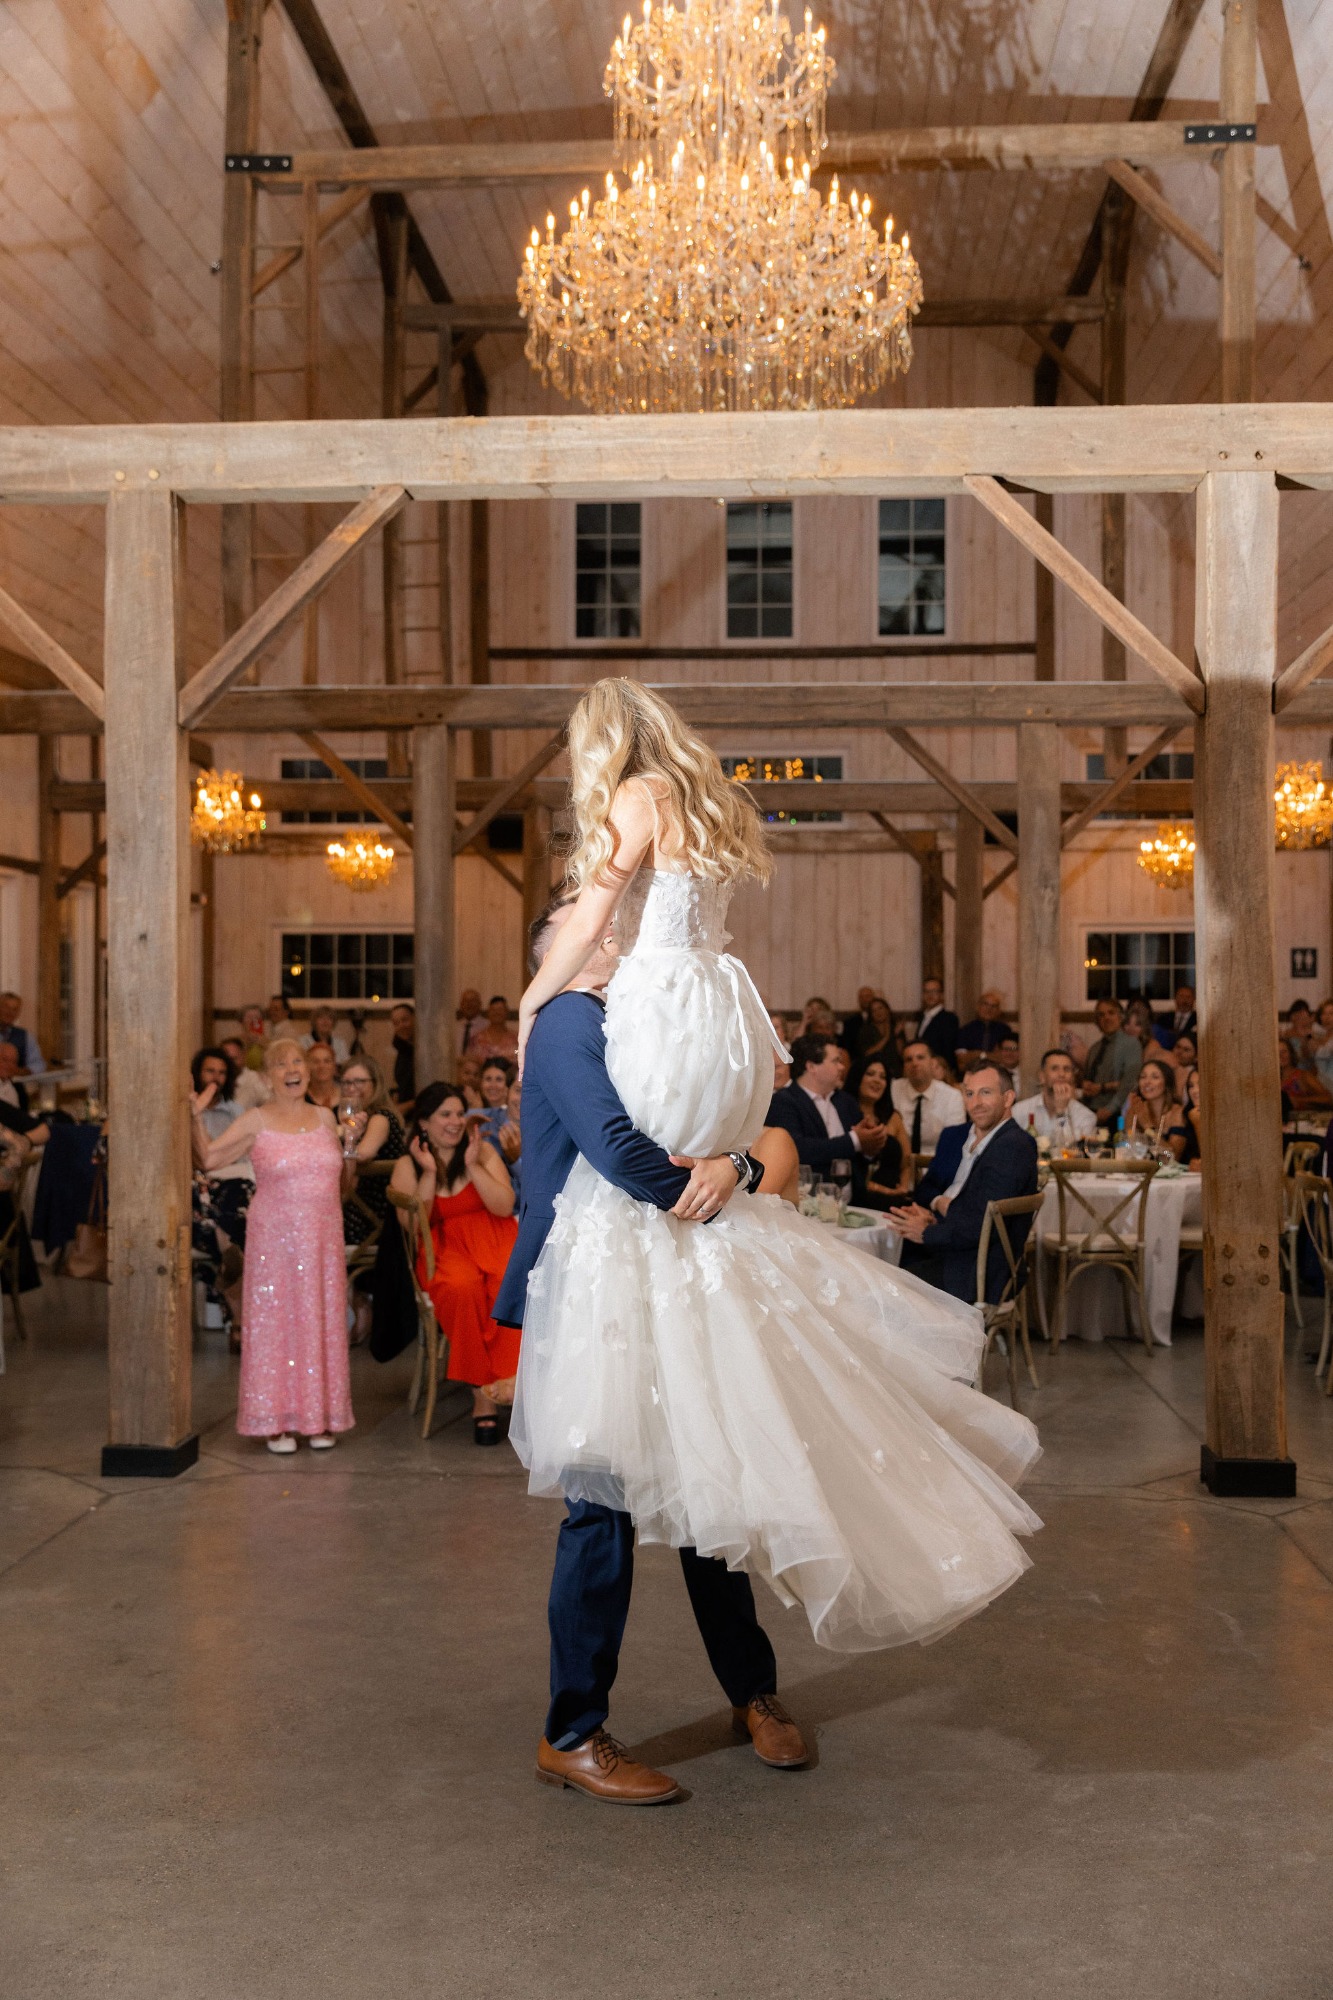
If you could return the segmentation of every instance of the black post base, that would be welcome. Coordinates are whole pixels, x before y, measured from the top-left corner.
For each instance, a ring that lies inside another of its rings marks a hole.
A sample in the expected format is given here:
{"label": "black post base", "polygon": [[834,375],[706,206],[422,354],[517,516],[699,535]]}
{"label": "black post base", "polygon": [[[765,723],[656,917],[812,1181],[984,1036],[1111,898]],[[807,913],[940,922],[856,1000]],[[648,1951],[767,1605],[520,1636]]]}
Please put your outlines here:
{"label": "black post base", "polygon": [[103,1447],[100,1476],[122,1478],[173,1478],[196,1464],[199,1453],[199,1437],[194,1433],[171,1447],[109,1444]]}
{"label": "black post base", "polygon": [[1291,1498],[1297,1495],[1296,1466],[1294,1459],[1219,1458],[1206,1444],[1201,1450],[1201,1481],[1215,1497],[1254,1497]]}

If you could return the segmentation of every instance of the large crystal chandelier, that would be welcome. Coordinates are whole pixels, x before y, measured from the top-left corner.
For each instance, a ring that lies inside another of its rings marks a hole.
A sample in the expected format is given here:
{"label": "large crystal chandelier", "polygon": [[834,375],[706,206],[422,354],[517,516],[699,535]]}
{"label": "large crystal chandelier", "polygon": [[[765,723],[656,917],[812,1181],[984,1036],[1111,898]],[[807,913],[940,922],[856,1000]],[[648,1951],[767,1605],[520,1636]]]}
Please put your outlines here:
{"label": "large crystal chandelier", "polygon": [[1328,844],[1333,833],[1333,794],[1324,779],[1322,765],[1316,761],[1301,763],[1291,762],[1278,765],[1274,795],[1276,834],[1276,844],[1279,849],[1303,850]]}
{"label": "large crystal chandelier", "polygon": [[1196,847],[1193,822],[1161,822],[1153,838],[1140,841],[1139,865],[1158,886],[1173,890],[1183,889],[1193,882]]}
{"label": "large crystal chandelier", "polygon": [[337,881],[354,891],[365,892],[380,886],[392,874],[395,864],[395,851],[391,844],[358,836],[347,841],[337,840],[330,842],[326,850],[326,866]]}
{"label": "large crystal chandelier", "polygon": [[626,16],[604,75],[627,181],[608,173],[603,197],[571,202],[568,226],[557,239],[555,216],[547,215],[545,241],[534,228],[517,289],[529,327],[526,357],[551,385],[598,411],[619,413],[844,406],[911,363],[909,316],[922,301],[920,277],[906,237],[895,241],[891,216],[877,235],[868,198],[842,195],[835,177],[826,197],[812,187],[811,174],[825,145],[824,104],[835,67],[808,9],[799,35],[770,0],[687,0],[683,7],[644,0],[640,26]]}
{"label": "large crystal chandelier", "polygon": [[257,847],[266,828],[266,819],[259,794],[251,791],[247,804],[240,772],[207,769],[198,774],[190,822],[191,836],[195,844],[212,853],[240,852]]}

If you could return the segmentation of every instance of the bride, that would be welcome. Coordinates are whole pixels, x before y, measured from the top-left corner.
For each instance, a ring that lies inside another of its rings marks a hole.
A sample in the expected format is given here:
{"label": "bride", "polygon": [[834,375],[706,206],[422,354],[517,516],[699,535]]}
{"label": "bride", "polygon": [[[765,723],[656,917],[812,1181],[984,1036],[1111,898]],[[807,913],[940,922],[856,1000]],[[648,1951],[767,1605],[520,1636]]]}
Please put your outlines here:
{"label": "bride", "polygon": [[[580,1157],[557,1201],[555,1223],[530,1278],[511,1438],[537,1495],[589,1500],[630,1513],[641,1541],[691,1547],[765,1579],[785,1604],[800,1603],[819,1642],[848,1652],[937,1637],[994,1599],[1030,1565],[1017,1540],[1041,1523],[1012,1489],[1040,1452],[1029,1420],[973,1389],[984,1347],[980,1311],[868,1256],[772,1195],[738,1196],[708,1225],[680,1221],[613,1188]],[[727,953],[726,911],[736,883],[771,873],[757,811],[667,704],[632,680],[606,679],[590,688],[568,728],[575,841],[568,872],[580,895],[520,1003],[519,1060],[537,1012],[570,982],[614,923],[620,955],[605,1007],[607,1068],[633,1123],[672,1154],[705,1157],[747,1150],[762,1129],[772,1089],[774,1033],[746,968]]]}

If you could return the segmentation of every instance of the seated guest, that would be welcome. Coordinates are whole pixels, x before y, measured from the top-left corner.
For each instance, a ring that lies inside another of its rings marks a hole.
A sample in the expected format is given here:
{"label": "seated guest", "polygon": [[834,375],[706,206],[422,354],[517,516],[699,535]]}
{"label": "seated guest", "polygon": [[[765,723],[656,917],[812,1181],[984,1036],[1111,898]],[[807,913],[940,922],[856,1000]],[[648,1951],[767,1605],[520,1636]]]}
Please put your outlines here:
{"label": "seated guest", "polygon": [[[512,1184],[497,1151],[483,1137],[480,1120],[469,1115],[460,1090],[444,1083],[431,1083],[418,1096],[408,1156],[395,1163],[391,1188],[417,1202],[425,1233],[418,1253],[418,1275],[449,1343],[447,1378],[472,1388],[475,1444],[492,1446],[500,1441],[497,1392],[509,1402],[518,1363],[519,1329],[498,1324],[491,1313],[517,1232]],[[429,1239],[434,1261],[427,1259],[425,1237]]]}
{"label": "seated guest", "polygon": [[[356,1137],[350,1157],[359,1163],[396,1161],[407,1152],[407,1136],[399,1114],[390,1101],[381,1069],[372,1058],[357,1055],[348,1062],[341,1079],[342,1104],[355,1113],[350,1129]],[[382,1224],[388,1208],[388,1180],[381,1175],[357,1174],[343,1202],[343,1240],[348,1247],[363,1244]],[[354,1344],[361,1344],[370,1336],[372,1275],[363,1269],[353,1276]]]}
{"label": "seated guest", "polygon": [[1183,1159],[1187,1134],[1187,1124],[1175,1094],[1176,1069],[1166,1059],[1153,1056],[1143,1061],[1135,1088],[1126,1101],[1124,1113],[1126,1131],[1146,1139],[1156,1148],[1168,1147],[1176,1160]]}
{"label": "seated guest", "polygon": [[773,1194],[795,1207],[799,1200],[799,1174],[800,1164],[795,1141],[786,1129],[767,1124],[750,1150],[750,1156],[763,1164],[763,1176],[754,1192]]}
{"label": "seated guest", "polygon": [[907,1132],[909,1152],[916,1155],[933,1150],[942,1131],[948,1127],[962,1122],[964,1115],[963,1097],[957,1089],[937,1075],[935,1066],[938,1059],[924,1039],[908,1043],[903,1052],[903,1076],[891,1084],[891,1101]]}
{"label": "seated guest", "polygon": [[1088,1052],[1082,1096],[1104,1128],[1114,1125],[1137,1078],[1143,1054],[1139,1042],[1124,1032],[1122,1008],[1118,1000],[1109,997],[1099,1001],[1094,1012],[1100,1035]]}
{"label": "seated guest", "polygon": [[32,1146],[44,1145],[49,1137],[50,1128],[47,1119],[31,1110],[28,1092],[24,1084],[18,1080],[20,1065],[18,1046],[11,1041],[0,1041],[0,1125],[15,1135],[26,1138]]}
{"label": "seated guest", "polygon": [[1174,1040],[1169,1053],[1170,1058],[1179,1073],[1184,1074],[1198,1066],[1198,1051],[1197,1038],[1194,1031],[1182,1031]]}
{"label": "seated guest", "polygon": [[[778,1090],[786,1087],[790,1080],[790,1066],[774,1052],[774,1089]],[[789,1033],[786,1017],[778,1013],[770,1013],[769,1018],[775,1034],[781,1042],[784,1048],[788,1045]]]}
{"label": "seated guest", "polygon": [[1040,1089],[1038,1093],[1015,1104],[1012,1115],[1015,1123],[1034,1137],[1065,1146],[1096,1133],[1098,1129],[1096,1115],[1077,1098],[1075,1067],[1072,1058],[1062,1048],[1046,1050],[1040,1066]]}
{"label": "seated guest", "polygon": [[336,1113],[341,1101],[337,1065],[333,1048],[327,1042],[315,1041],[305,1049],[305,1059],[309,1074],[309,1083],[306,1095],[309,1102]]}
{"label": "seated guest", "polygon": [[500,1057],[491,1057],[483,1062],[479,1081],[482,1107],[488,1115],[482,1129],[484,1138],[498,1147],[501,1129],[508,1123],[508,1098],[510,1087],[517,1079],[517,1068],[514,1063]]}
{"label": "seated guest", "polygon": [[1333,1096],[1316,1071],[1304,1068],[1301,1063],[1299,1047],[1292,1038],[1284,1035],[1278,1041],[1281,1092],[1285,1101],[1284,1122],[1314,1113],[1326,1113],[1333,1108]]}
{"label": "seated guest", "polygon": [[520,1119],[522,1086],[515,1067],[507,1095],[507,1119],[500,1129],[495,1143],[506,1165],[514,1190],[517,1204],[521,1197],[521,1156],[522,1140]]}
{"label": "seated guest", "polygon": [[[16,1186],[23,1165],[35,1147],[46,1143],[51,1133],[46,1119],[31,1112],[26,1088],[17,1079],[20,1051],[13,1040],[0,1040],[0,1130],[5,1136],[5,1173],[0,1179],[0,1237],[4,1236],[15,1218],[12,1188]],[[20,1215],[18,1237],[19,1291],[28,1291],[38,1287],[40,1280],[24,1219]],[[7,1265],[2,1277],[6,1290],[9,1285],[9,1271]]]}
{"label": "seated guest", "polygon": [[996,1058],[1002,1067],[1008,1070],[1017,1088],[1020,1074],[1020,1043],[1017,1035],[1011,1028],[1000,1041],[995,1052]]}
{"label": "seated guest", "polygon": [[466,1053],[471,1036],[486,1026],[486,1018],[479,989],[467,988],[460,992],[455,1018],[460,1025],[458,1051],[460,1055]]}
{"label": "seated guest", "polygon": [[833,1012],[828,1001],[823,996],[815,995],[808,998],[803,1008],[799,1033],[804,1034],[811,1031],[816,1022],[827,1023],[833,1016]]}
{"label": "seated guest", "polygon": [[[872,995],[863,1025],[859,1026],[856,1038],[857,1046],[852,1050],[856,1070],[860,1072],[871,1057],[880,1057],[890,1078],[901,1074],[901,1057],[897,1040],[895,1019],[891,1008],[882,996]],[[843,1046],[852,1047],[848,1037],[844,1033]]]}
{"label": "seated guest", "polygon": [[1124,1011],[1123,1027],[1125,1032],[1139,1043],[1141,1050],[1146,1051],[1154,1042],[1154,1017],[1150,1006],[1144,999],[1137,998],[1130,1001]]}
{"label": "seated guest", "polygon": [[470,1035],[466,1053],[481,1062],[493,1057],[499,1057],[507,1061],[515,1061],[517,1054],[517,1033],[510,1025],[510,1007],[505,995],[496,995],[488,1002],[485,1023]]}
{"label": "seated guest", "polygon": [[481,1072],[481,1059],[474,1055],[469,1054],[460,1059],[459,1068],[459,1078],[465,1104],[469,1110],[480,1110],[485,1108],[482,1101],[480,1086]]}
{"label": "seated guest", "polygon": [[401,1111],[409,1110],[415,1096],[415,1013],[411,1003],[400,1002],[391,1009],[392,1041],[394,1068],[393,1095]]}
{"label": "seated guest", "polygon": [[211,1295],[225,1309],[232,1323],[232,1347],[239,1352],[241,1342],[243,1263],[248,1212],[256,1181],[249,1153],[208,1173],[202,1172],[203,1149],[220,1138],[253,1103],[244,1101],[237,1085],[241,1075],[234,1060],[220,1046],[197,1050],[191,1062],[192,1087],[196,1097],[212,1086],[212,1100],[191,1127],[197,1171],[192,1184],[192,1240],[197,1269]]}
{"label": "seated guest", "polygon": [[1185,1033],[1194,1037],[1197,1033],[1197,1018],[1194,987],[1182,982],[1177,987],[1174,998],[1174,1010],[1172,1014],[1156,1022],[1154,1026],[1154,1035],[1167,1049],[1173,1049],[1177,1038]]}
{"label": "seated guest", "polygon": [[891,1101],[889,1070],[882,1055],[876,1054],[859,1064],[853,1079],[863,1121],[884,1125],[886,1136],[877,1155],[871,1157],[863,1153],[852,1161],[852,1200],[856,1205],[878,1209],[888,1208],[909,1197],[913,1182],[913,1165],[906,1131]]}
{"label": "seated guest", "polygon": [[294,1031],[290,1007],[284,995],[279,993],[272,995],[265,1009],[268,1037],[272,1039],[280,1035],[291,1035]]}
{"label": "seated guest", "polygon": [[[1185,1144],[1179,1159],[1193,1170],[1201,1170],[1202,1165],[1200,1141],[1199,1074],[1196,1067],[1185,1073],[1181,1093],[1181,1103],[1186,1123]],[[1326,1175],[1328,1170],[1326,1164],[1322,1170]]]}
{"label": "seated guest", "polygon": [[20,1072],[34,1075],[43,1073],[47,1067],[45,1059],[33,1035],[18,1022],[22,1004],[20,995],[12,991],[0,992],[0,1042],[8,1042],[16,1049],[18,1056],[18,1068]]}
{"label": "seated guest", "polygon": [[976,1018],[959,1029],[956,1061],[959,1068],[970,1064],[977,1055],[995,1053],[1003,1040],[1013,1032],[1004,1017],[1002,997],[995,989],[986,989],[978,997]]}
{"label": "seated guest", "polygon": [[937,978],[930,977],[923,980],[921,1008],[914,1027],[913,1039],[925,1042],[933,1054],[940,1056],[951,1069],[954,1065],[961,1026],[957,1014],[945,1008],[943,983]]}
{"label": "seated guest", "polygon": [[333,1010],[327,1007],[319,1007],[310,1016],[310,1032],[300,1038],[301,1046],[307,1051],[317,1046],[325,1046],[331,1049],[335,1064],[339,1069],[348,1061],[352,1049],[346,1037],[336,1032],[337,1018]]}
{"label": "seated guest", "polygon": [[[1034,1140],[1011,1121],[1014,1095],[1009,1074],[985,1059],[967,1074],[962,1087],[969,1124],[949,1128],[941,1137],[931,1168],[918,1185],[915,1203],[889,1211],[887,1220],[905,1239],[901,1264],[939,1289],[965,1301],[977,1300],[977,1255],[986,1208],[990,1202],[1034,1194],[1037,1189],[1037,1149]],[[993,1236],[987,1261],[986,1296],[991,1303],[999,1298],[1009,1274],[1002,1246]],[[1016,1252],[1026,1241],[1029,1218],[1017,1218],[1008,1231]]]}
{"label": "seated guest", "polygon": [[267,1023],[261,1007],[253,1006],[244,1009],[241,1016],[241,1024],[244,1047],[243,1066],[261,1072],[265,1069]]}
{"label": "seated guest", "polygon": [[791,1083],[773,1096],[766,1124],[786,1130],[794,1140],[800,1163],[822,1171],[836,1160],[852,1161],[860,1154],[878,1154],[886,1135],[886,1127],[876,1121],[863,1119],[856,1099],[839,1087],[840,1057],[846,1053],[827,1035],[800,1035],[791,1046]]}

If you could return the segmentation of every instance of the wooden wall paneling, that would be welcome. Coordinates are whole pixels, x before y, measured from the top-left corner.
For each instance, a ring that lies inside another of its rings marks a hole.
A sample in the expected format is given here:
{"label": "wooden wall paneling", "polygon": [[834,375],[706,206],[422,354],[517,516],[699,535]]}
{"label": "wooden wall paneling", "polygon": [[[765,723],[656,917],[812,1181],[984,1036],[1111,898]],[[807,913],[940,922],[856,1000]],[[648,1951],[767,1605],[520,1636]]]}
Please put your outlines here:
{"label": "wooden wall paneling", "polygon": [[[110,1433],[102,1472],[176,1471],[198,1454],[190,1423],[191,1239],[189,1140],[181,1079],[186,1069],[190,878],[185,739],[175,719],[177,626],[174,599],[177,504],[168,491],[150,489],[114,495],[109,504],[106,620],[108,911],[108,1042],[113,1051],[109,1111],[116,1137],[109,1164],[109,1210],[112,1220],[111,1288],[108,1326]],[[152,1033],[145,1033],[143,995],[154,994]]]}
{"label": "wooden wall paneling", "polygon": [[1284,1304],[1279,1283],[1280,1197],[1271,1137],[1280,1122],[1272,958],[1274,857],[1272,684],[1275,662],[1278,496],[1271,473],[1209,474],[1199,493],[1198,650],[1208,690],[1208,712],[1196,732],[1197,955],[1200,1014],[1209,1026],[1201,1047],[1201,1102],[1204,1136],[1206,1430],[1202,1475],[1213,1492],[1293,1492],[1295,1468],[1288,1459],[1284,1395]]}

